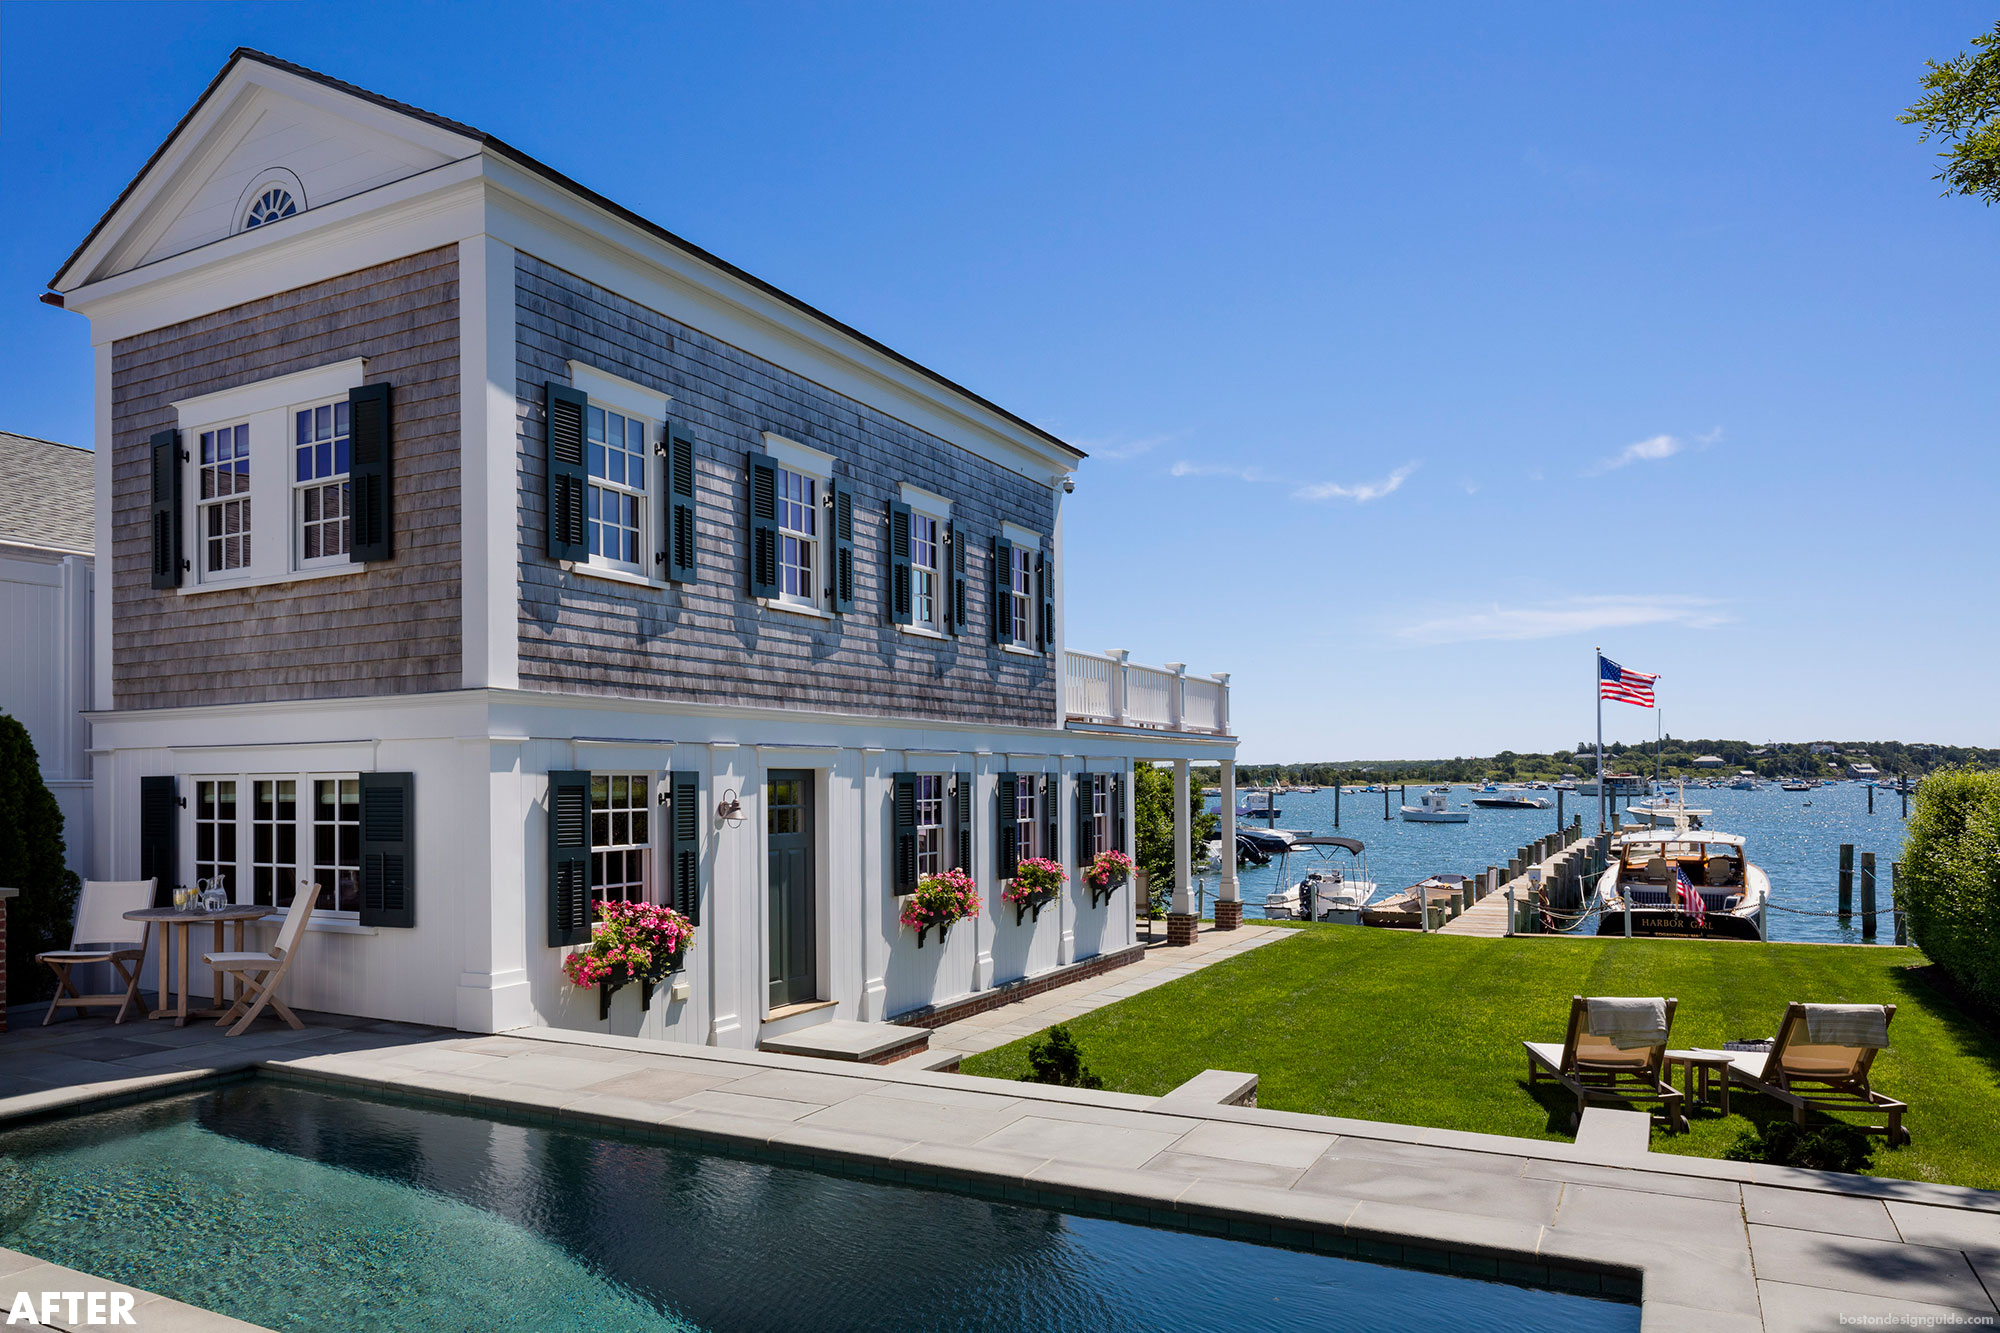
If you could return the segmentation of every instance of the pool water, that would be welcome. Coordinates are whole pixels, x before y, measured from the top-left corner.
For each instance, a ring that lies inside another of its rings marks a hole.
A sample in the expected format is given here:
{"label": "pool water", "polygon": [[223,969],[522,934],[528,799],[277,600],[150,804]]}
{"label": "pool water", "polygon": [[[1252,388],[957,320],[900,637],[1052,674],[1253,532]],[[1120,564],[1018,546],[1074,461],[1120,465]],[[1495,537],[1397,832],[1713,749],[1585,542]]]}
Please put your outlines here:
{"label": "pool water", "polygon": [[1636,1306],[1133,1225],[621,1139],[253,1081],[213,1091],[0,1133],[0,1245],[277,1329],[544,1333],[743,1329],[1268,1330],[1422,1328],[1637,1330]]}

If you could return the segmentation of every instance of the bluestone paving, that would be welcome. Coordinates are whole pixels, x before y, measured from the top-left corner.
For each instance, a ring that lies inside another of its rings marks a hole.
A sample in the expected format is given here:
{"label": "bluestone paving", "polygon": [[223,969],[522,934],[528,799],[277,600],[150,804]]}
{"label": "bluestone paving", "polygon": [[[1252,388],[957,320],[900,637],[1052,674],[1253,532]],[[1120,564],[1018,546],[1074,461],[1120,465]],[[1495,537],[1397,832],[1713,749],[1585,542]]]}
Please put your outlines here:
{"label": "bluestone paving", "polygon": [[1819,1194],[1752,1184],[1743,1187],[1742,1195],[1745,1219],[1750,1223],[1777,1226],[1893,1241],[1907,1239],[1899,1233],[1883,1201],[1873,1199],[1835,1198]]}
{"label": "bluestone paving", "polygon": [[[1991,1313],[1917,1300],[1864,1295],[1777,1281],[1760,1281],[1758,1285],[1765,1333],[1824,1333],[1846,1327],[1869,1327],[1872,1319],[1874,1327],[1950,1327],[1970,1314]],[[1644,1333],[1655,1333],[1649,1310]]]}
{"label": "bluestone paving", "polygon": [[1103,1124],[1038,1115],[1023,1115],[979,1141],[981,1145],[1013,1152],[1039,1152],[1052,1158],[1116,1166],[1138,1167],[1170,1146],[1179,1136],[1170,1130],[1145,1128],[1142,1122],[1129,1125]]}
{"label": "bluestone paving", "polygon": [[1557,1183],[1497,1175],[1486,1171],[1462,1172],[1444,1166],[1422,1165],[1392,1159],[1336,1156],[1330,1151],[1305,1172],[1295,1187],[1302,1190],[1545,1225],[1553,1223],[1564,1187]]}
{"label": "bluestone paving", "polygon": [[1955,1250],[1753,1224],[1749,1229],[1756,1271],[1763,1278],[1832,1290],[1940,1304],[1956,1310],[1995,1314],[1995,1308],[1963,1252]]}

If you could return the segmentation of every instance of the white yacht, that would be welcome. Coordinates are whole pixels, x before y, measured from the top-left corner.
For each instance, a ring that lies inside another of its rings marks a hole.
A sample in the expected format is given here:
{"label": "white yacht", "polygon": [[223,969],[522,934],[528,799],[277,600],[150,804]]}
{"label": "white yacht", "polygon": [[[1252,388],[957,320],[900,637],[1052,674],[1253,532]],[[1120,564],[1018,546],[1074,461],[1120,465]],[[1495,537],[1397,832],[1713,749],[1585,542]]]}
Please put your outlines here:
{"label": "white yacht", "polygon": [[1526,788],[1515,786],[1505,786],[1497,787],[1489,783],[1471,797],[1472,804],[1482,808],[1505,809],[1547,809],[1553,804],[1549,799],[1537,796]]}
{"label": "white yacht", "polygon": [[1599,935],[1620,935],[1626,932],[1628,903],[1631,932],[1758,939],[1769,893],[1768,876],[1748,860],[1743,836],[1702,830],[1685,814],[1671,826],[1627,831],[1614,839],[1611,860],[1599,886]]}
{"label": "white yacht", "polygon": [[1264,900],[1265,917],[1276,919],[1308,919],[1337,924],[1360,924],[1360,911],[1376,893],[1378,885],[1368,877],[1364,845],[1360,840],[1324,835],[1306,835],[1294,840],[1295,849],[1317,849],[1323,858],[1329,858],[1332,850],[1344,850],[1352,860],[1346,864],[1329,864],[1311,869],[1294,882],[1288,874],[1290,853],[1281,861],[1277,877],[1278,886]]}
{"label": "white yacht", "polygon": [[1404,805],[1400,807],[1401,817],[1404,821],[1424,823],[1464,823],[1469,821],[1470,812],[1466,810],[1450,810],[1448,803],[1450,791],[1449,787],[1439,786],[1422,793],[1420,806]]}

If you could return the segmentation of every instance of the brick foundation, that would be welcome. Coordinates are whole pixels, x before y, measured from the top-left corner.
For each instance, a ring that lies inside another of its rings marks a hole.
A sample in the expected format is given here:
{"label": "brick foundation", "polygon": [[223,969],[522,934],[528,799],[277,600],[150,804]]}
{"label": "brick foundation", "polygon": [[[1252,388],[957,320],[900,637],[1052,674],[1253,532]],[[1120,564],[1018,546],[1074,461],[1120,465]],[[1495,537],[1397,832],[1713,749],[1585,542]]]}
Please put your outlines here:
{"label": "brick foundation", "polygon": [[1213,929],[1220,931],[1234,930],[1240,926],[1243,915],[1243,905],[1241,899],[1220,899],[1215,903],[1213,915]]}
{"label": "brick foundation", "polygon": [[1199,917],[1194,914],[1169,914],[1167,918],[1168,926],[1167,946],[1172,947],[1180,947],[1192,944],[1199,934]]}
{"label": "brick foundation", "polygon": [[1143,959],[1146,951],[1144,945],[1135,945],[1129,948],[1110,952],[1036,976],[1008,982],[989,990],[957,1000],[913,1010],[888,1018],[888,1022],[911,1026],[935,1028],[1045,993],[1058,987],[1088,979]]}

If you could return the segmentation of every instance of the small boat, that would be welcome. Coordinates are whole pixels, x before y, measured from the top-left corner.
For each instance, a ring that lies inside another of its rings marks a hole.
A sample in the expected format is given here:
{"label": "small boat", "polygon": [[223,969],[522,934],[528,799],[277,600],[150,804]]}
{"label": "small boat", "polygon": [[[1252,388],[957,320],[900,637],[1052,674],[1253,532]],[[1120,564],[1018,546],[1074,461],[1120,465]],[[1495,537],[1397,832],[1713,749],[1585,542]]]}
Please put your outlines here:
{"label": "small boat", "polygon": [[1760,785],[1756,775],[1748,769],[1740,772],[1729,784],[1731,790],[1757,790]]}
{"label": "small boat", "polygon": [[1463,875],[1446,873],[1433,875],[1415,885],[1364,906],[1360,914],[1361,925],[1406,929],[1421,929],[1423,924],[1418,915],[1418,903],[1440,904],[1453,894],[1461,891],[1468,877]]}
{"label": "small boat", "polygon": [[1296,836],[1293,831],[1240,825],[1236,829],[1239,845],[1247,841],[1265,856],[1280,855],[1289,850]]}
{"label": "small boat", "polygon": [[1401,805],[1401,818],[1407,822],[1430,823],[1464,823],[1469,821],[1470,812],[1465,810],[1452,811],[1448,805],[1449,787],[1437,787],[1422,793],[1420,806]]}
{"label": "small boat", "polygon": [[[1642,795],[1647,791],[1648,782],[1636,773],[1613,772],[1606,775],[1605,784],[1613,796]],[[1594,779],[1578,783],[1575,789],[1580,795],[1597,796],[1600,791],[1600,783]]]}
{"label": "small boat", "polygon": [[1324,835],[1301,835],[1293,842],[1293,850],[1301,854],[1311,850],[1330,862],[1333,850],[1345,851],[1352,860],[1347,864],[1333,864],[1312,868],[1294,882],[1287,883],[1290,851],[1281,859],[1277,877],[1278,887],[1264,901],[1265,917],[1275,919],[1303,919],[1335,924],[1360,924],[1360,913],[1379,886],[1368,878],[1364,845],[1360,840]]}
{"label": "small boat", "polygon": [[1240,804],[1235,812],[1238,819],[1252,818],[1257,819],[1273,819],[1282,817],[1283,811],[1271,805],[1272,797],[1267,795],[1262,805],[1253,805],[1247,800]]}
{"label": "small boat", "polygon": [[1471,798],[1473,805],[1484,808],[1503,809],[1549,809],[1552,801],[1532,795],[1528,789],[1519,787],[1495,787],[1489,784]]}
{"label": "small boat", "polygon": [[1802,792],[1814,790],[1816,785],[1810,781],[1794,780],[1781,783],[1781,790],[1789,792]]}

